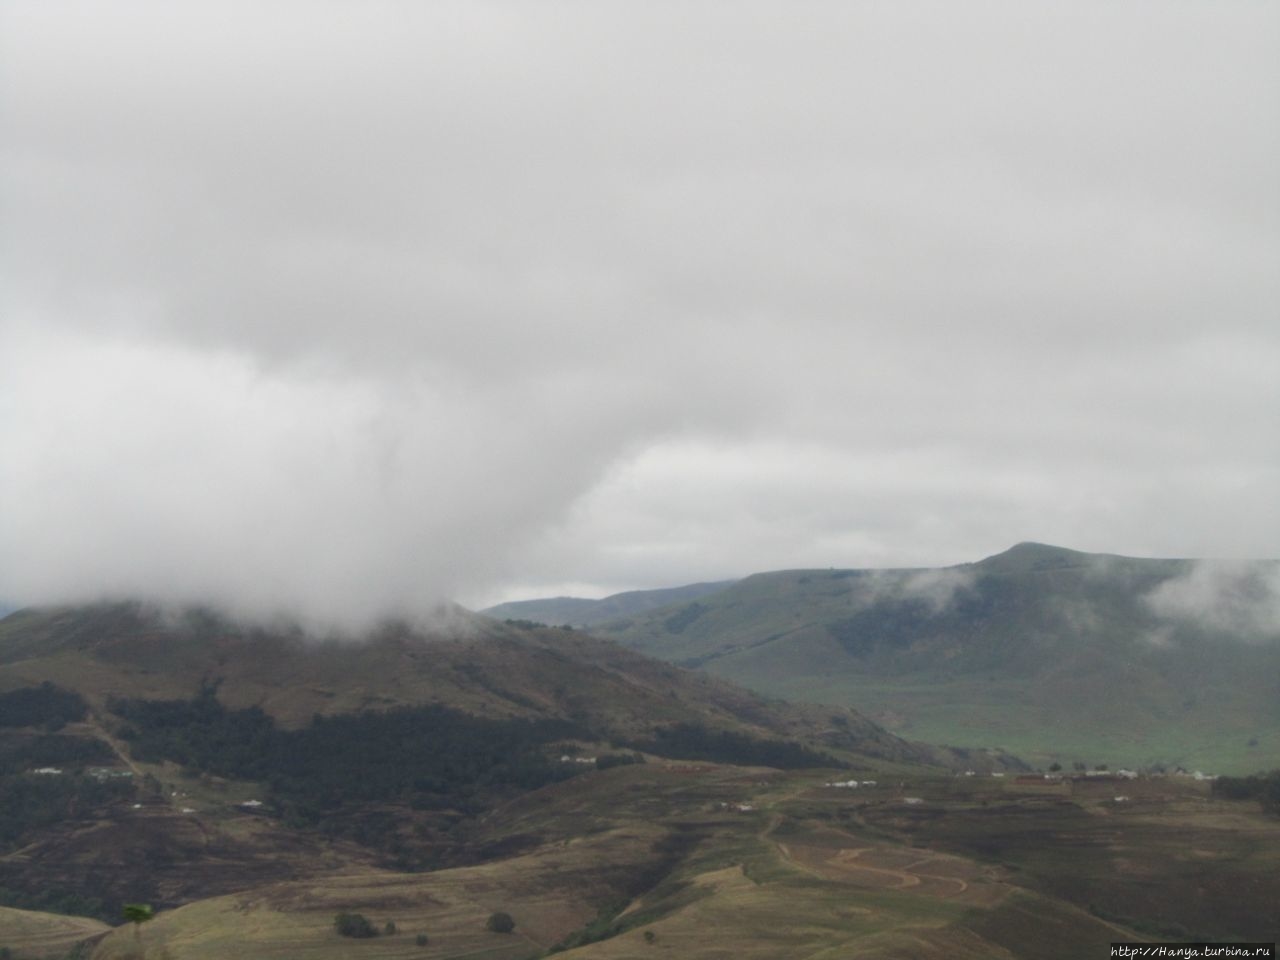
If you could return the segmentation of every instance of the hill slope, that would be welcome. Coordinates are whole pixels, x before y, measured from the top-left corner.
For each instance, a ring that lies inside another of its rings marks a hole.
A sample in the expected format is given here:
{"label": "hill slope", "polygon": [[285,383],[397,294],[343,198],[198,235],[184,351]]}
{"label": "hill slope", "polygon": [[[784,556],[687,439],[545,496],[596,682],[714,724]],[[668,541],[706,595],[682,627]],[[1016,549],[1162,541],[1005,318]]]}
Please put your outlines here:
{"label": "hill slope", "polygon": [[559,719],[585,723],[598,737],[632,741],[674,724],[692,724],[764,738],[786,738],[880,759],[930,763],[940,756],[935,750],[901,740],[851,710],[839,711],[781,703],[696,672],[681,669],[576,631],[508,626],[451,607],[434,624],[418,627],[394,623],[359,641],[313,638],[296,628],[272,630],[241,626],[201,610],[168,615],[133,604],[18,612],[0,623],[0,691],[49,681],[80,693],[100,712],[109,698],[178,699],[194,696],[204,683],[217,682],[218,698],[228,708],[258,707],[285,727],[300,727],[313,717],[428,703],[490,718]]}
{"label": "hill slope", "polygon": [[1094,555],[1027,542],[981,562],[936,570],[803,570],[758,574],[700,599],[596,626],[596,631],[643,652],[713,673],[773,695],[837,704],[853,703],[898,731],[921,739],[974,746],[997,744],[1032,759],[1138,764],[1159,763],[1241,772],[1280,764],[1280,563],[1217,563]]}
{"label": "hill slope", "polygon": [[587,627],[619,619],[638,615],[675,604],[686,603],[727,588],[737,581],[708,582],[669,588],[618,593],[598,600],[569,597],[548,598],[504,603],[480,611],[483,615],[500,620],[523,620],[549,624],[566,624],[578,627]]}

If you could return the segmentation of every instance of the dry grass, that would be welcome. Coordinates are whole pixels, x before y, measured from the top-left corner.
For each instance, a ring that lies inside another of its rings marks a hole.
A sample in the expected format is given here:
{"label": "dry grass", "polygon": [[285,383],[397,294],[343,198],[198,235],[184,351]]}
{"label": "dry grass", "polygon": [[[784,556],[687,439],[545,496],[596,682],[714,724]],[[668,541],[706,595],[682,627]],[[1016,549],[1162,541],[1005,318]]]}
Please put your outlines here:
{"label": "dry grass", "polygon": [[91,919],[0,907],[0,945],[11,949],[17,958],[63,957],[77,942],[107,933],[111,928],[105,924]]}
{"label": "dry grass", "polygon": [[[300,882],[278,883],[239,894],[203,901],[160,915],[141,932],[147,960],[169,957],[196,960],[249,956],[257,960],[337,960],[355,955],[372,958],[414,958],[471,957],[504,960],[534,956],[594,918],[602,865],[633,862],[638,871],[648,858],[653,837],[637,831],[615,831],[567,844],[558,844],[493,864],[418,874],[371,871]],[[334,931],[333,918],[339,912],[362,913],[380,930],[388,921],[396,924],[396,934],[360,941],[342,938]],[[123,960],[135,952],[131,932],[122,930],[108,937],[94,955],[95,960]],[[516,918],[517,928],[513,935],[493,934],[484,928],[489,914],[502,909]],[[429,935],[425,948],[414,941],[420,932]]]}

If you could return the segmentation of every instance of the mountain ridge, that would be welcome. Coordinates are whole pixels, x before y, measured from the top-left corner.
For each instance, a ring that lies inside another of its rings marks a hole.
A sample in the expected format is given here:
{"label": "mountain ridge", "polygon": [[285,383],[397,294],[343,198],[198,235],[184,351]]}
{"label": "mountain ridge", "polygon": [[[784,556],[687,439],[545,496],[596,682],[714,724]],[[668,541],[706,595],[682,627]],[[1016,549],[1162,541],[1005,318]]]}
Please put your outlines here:
{"label": "mountain ridge", "polygon": [[542,598],[520,601],[511,601],[482,609],[479,613],[497,619],[512,619],[527,620],[556,625],[567,624],[577,627],[587,627],[616,618],[637,614],[669,604],[696,599],[701,596],[717,592],[733,584],[734,580],[694,583],[675,587],[625,591],[597,599],[566,597]]}
{"label": "mountain ridge", "polygon": [[783,570],[758,573],[694,600],[595,625],[595,631],[643,652],[714,673],[770,695],[835,704],[858,703],[897,732],[915,738],[973,746],[1000,745],[1030,759],[1200,766],[1245,773],[1280,760],[1280,562],[1130,557],[1089,553],[1026,540],[979,561],[935,568]]}
{"label": "mountain ridge", "polygon": [[82,694],[96,709],[104,710],[110,698],[182,699],[215,681],[219,699],[230,709],[259,708],[289,729],[300,727],[314,718],[428,703],[496,719],[587,719],[599,735],[624,740],[643,739],[666,725],[697,724],[758,737],[795,739],[857,754],[864,748],[877,758],[929,764],[944,759],[934,748],[907,743],[855,712],[780,703],[706,675],[690,672],[578,631],[504,624],[456,609],[434,627],[389,622],[362,641],[316,640],[300,630],[243,626],[200,609],[167,615],[139,603],[20,611],[0,622],[0,691],[47,681]]}

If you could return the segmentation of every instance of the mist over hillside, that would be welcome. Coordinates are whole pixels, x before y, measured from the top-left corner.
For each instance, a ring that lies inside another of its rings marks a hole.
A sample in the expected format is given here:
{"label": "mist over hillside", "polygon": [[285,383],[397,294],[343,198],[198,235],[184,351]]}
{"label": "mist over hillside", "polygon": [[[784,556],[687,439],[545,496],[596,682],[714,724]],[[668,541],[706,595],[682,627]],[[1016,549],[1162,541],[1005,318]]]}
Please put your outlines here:
{"label": "mist over hillside", "polygon": [[189,699],[215,683],[218,701],[229,709],[258,709],[287,728],[301,727],[317,717],[431,705],[496,720],[572,722],[596,739],[645,743],[680,725],[756,738],[794,740],[835,750],[926,763],[955,760],[929,746],[907,743],[851,710],[837,711],[770,700],[730,683],[670,665],[578,631],[501,624],[454,607],[419,625],[391,621],[366,634],[343,637],[310,635],[303,627],[244,623],[206,609],[159,609],[138,603],[23,610],[0,621],[0,690],[50,682],[82,695],[93,707],[104,710],[110,698]]}
{"label": "mist over hillside", "polygon": [[901,732],[929,740],[975,746],[999,745],[1046,760],[1185,765],[1244,772],[1280,762],[1280,562],[1145,559],[1087,553],[1025,542],[982,561],[938,569],[785,571],[757,574],[691,601],[593,626],[594,630],[644,652],[708,671],[773,695],[860,707]]}

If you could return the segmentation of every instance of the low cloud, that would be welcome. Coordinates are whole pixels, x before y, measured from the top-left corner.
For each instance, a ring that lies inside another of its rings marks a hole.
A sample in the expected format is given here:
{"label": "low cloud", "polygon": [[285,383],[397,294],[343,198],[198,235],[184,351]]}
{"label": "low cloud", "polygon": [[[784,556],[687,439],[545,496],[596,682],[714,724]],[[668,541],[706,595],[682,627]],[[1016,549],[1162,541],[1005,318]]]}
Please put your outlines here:
{"label": "low cloud", "polygon": [[1088,636],[1095,633],[1103,627],[1103,621],[1094,605],[1086,600],[1061,600],[1056,603],[1053,608],[1056,613],[1072,632],[1079,636]]}
{"label": "low cloud", "polygon": [[941,570],[913,572],[909,574],[902,580],[899,590],[901,596],[905,599],[923,601],[935,614],[940,613],[950,607],[959,593],[972,587],[974,580],[973,572],[954,569],[939,569]]}
{"label": "low cloud", "polygon": [[[1193,564],[1188,572],[1164,582],[1147,594],[1145,600],[1149,608],[1172,626],[1184,625],[1218,634],[1247,640],[1280,639],[1280,563],[1250,563],[1234,561],[1200,561]],[[1167,627],[1160,634],[1167,643],[1169,635]]]}
{"label": "low cloud", "polygon": [[875,570],[855,580],[856,602],[864,609],[879,603],[923,603],[934,616],[943,613],[953,604],[958,594],[971,588],[975,581],[975,575],[970,571],[954,567],[929,570]]}
{"label": "low cloud", "polygon": [[[681,5],[460,2],[12,2],[0,4],[0,292],[0,604],[119,597],[215,603],[264,617],[279,609],[354,621],[429,609],[442,597],[476,606],[580,583],[600,594],[791,567],[918,567],[971,561],[1027,539],[1142,556],[1270,556],[1280,541],[1280,341],[1277,329],[1280,188],[1273,43],[1280,7],[1254,3],[1101,5],[1082,14],[1007,3]],[[958,588],[929,579],[901,589],[943,608]]]}
{"label": "low cloud", "polygon": [[424,615],[480,584],[509,577],[514,556],[558,518],[634,433],[619,438],[612,430],[611,405],[632,402],[624,385],[597,383],[596,400],[570,423],[557,418],[559,387],[526,382],[468,397],[463,412],[448,383],[310,375],[266,369],[240,354],[29,332],[2,338],[7,457],[0,458],[0,486],[7,508],[0,513],[0,587],[4,596],[25,604],[122,598],[208,604],[256,619],[286,612],[353,627],[385,616]]}

